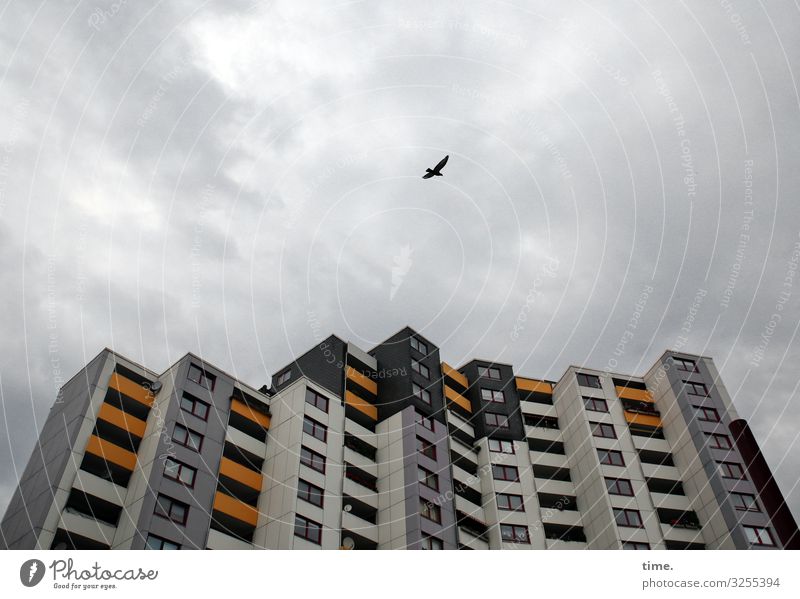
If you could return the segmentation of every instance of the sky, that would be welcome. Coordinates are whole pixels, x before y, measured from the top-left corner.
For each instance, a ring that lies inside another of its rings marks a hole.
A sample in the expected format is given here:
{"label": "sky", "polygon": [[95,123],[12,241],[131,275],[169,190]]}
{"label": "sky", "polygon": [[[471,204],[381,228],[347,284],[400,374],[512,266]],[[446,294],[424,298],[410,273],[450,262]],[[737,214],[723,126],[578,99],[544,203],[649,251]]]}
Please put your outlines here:
{"label": "sky", "polygon": [[[800,169],[800,7],[795,1],[643,2],[312,2],[43,2],[4,2],[0,8],[0,373],[0,512],[4,511],[59,387],[106,346],[160,373],[190,350],[257,388],[290,359],[333,332],[367,350],[408,324],[440,347],[444,361],[457,366],[474,357],[514,364],[519,375],[558,379],[571,364],[641,376],[667,348],[712,356],[741,416],[747,418],[795,514],[799,515],[800,317]],[[445,155],[451,156],[441,178],[420,178]]]}

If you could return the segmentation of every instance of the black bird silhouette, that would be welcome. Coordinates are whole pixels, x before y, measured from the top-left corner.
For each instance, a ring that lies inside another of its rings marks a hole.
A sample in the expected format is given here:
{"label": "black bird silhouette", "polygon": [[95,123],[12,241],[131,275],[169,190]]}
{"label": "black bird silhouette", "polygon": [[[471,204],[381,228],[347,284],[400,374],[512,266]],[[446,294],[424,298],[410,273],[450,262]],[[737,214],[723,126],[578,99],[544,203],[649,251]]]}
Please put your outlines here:
{"label": "black bird silhouette", "polygon": [[426,169],[426,174],[421,178],[426,179],[431,178],[435,176],[443,176],[441,170],[445,165],[448,161],[449,155],[447,155],[432,169]]}

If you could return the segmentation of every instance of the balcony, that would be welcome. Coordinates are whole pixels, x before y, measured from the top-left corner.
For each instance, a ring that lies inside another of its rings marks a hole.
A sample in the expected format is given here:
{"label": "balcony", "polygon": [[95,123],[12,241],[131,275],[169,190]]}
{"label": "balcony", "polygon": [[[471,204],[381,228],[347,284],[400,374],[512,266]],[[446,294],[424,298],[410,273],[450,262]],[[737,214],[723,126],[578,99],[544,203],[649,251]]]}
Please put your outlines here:
{"label": "balcony", "polygon": [[539,432],[547,432],[537,429],[536,437],[528,437],[527,440],[530,452],[538,452],[561,455],[565,455],[565,447],[563,442],[539,437]]}
{"label": "balcony", "polygon": [[645,463],[641,464],[643,473],[646,479],[657,479],[680,480],[680,475],[678,470],[675,466],[659,465]]}
{"label": "balcony", "polygon": [[656,508],[663,508],[678,511],[686,511],[691,507],[688,498],[684,495],[680,495],[661,493],[651,491],[651,500]]}
{"label": "balcony", "polygon": [[676,509],[662,508],[658,508],[657,512],[664,538],[672,541],[685,542],[702,542],[701,526],[695,512]]}
{"label": "balcony", "polygon": [[343,533],[343,537],[348,536],[348,532],[353,533],[377,545],[378,541],[378,529],[376,525],[356,515],[352,512],[342,512],[342,521],[341,526]]}
{"label": "balcony", "polygon": [[270,426],[271,417],[266,406],[254,400],[248,403],[236,397],[231,397],[230,409],[228,426],[236,429],[248,435],[261,442],[265,442],[267,433]]}
{"label": "balcony", "polygon": [[345,447],[344,452],[344,461],[365,472],[371,476],[376,478],[378,475],[378,467],[376,463],[368,458],[348,447]]}
{"label": "balcony", "polygon": [[122,506],[115,502],[111,502],[73,487],[69,494],[67,501],[65,505],[65,510],[71,513],[75,513],[111,526],[116,527],[123,509]]}
{"label": "balcony", "polygon": [[455,508],[467,515],[475,518],[481,521],[485,521],[485,516],[483,508],[479,505],[461,496],[456,495],[455,500]]}
{"label": "balcony", "polygon": [[534,438],[538,440],[543,440],[553,442],[559,442],[563,437],[562,432],[557,429],[538,427],[532,426],[526,423],[524,427],[526,436],[530,439]]}
{"label": "balcony", "polygon": [[550,404],[546,404],[527,401],[521,401],[520,406],[523,417],[527,415],[540,416],[552,418],[557,418],[557,411],[554,405]]}
{"label": "balcony", "polygon": [[345,418],[345,428],[344,426],[345,433],[348,433],[356,437],[360,440],[372,446],[377,451],[377,437],[375,432],[368,429],[351,418]]}
{"label": "balcony", "polygon": [[465,458],[471,462],[477,464],[477,452],[469,446],[460,441],[456,439],[451,437],[450,442],[450,446],[451,450],[457,453]]}
{"label": "balcony", "polygon": [[258,523],[259,515],[257,508],[251,505],[218,490],[215,495],[212,514],[211,528],[220,532],[251,543],[254,530]]}
{"label": "balcony", "polygon": [[479,536],[474,534],[464,527],[458,526],[458,540],[460,544],[469,549],[476,550],[488,550],[489,546],[488,542]]}
{"label": "balcony", "polygon": [[61,527],[70,534],[75,534],[93,541],[97,543],[109,546],[113,543],[116,527],[100,521],[96,519],[73,510],[66,508],[61,517]]}
{"label": "balcony", "polygon": [[537,493],[559,496],[574,496],[575,492],[574,483],[567,481],[549,479],[545,479],[535,478],[535,485]]}
{"label": "balcony", "polygon": [[454,467],[458,467],[466,472],[473,477],[477,477],[479,471],[477,462],[474,456],[467,457],[451,450],[450,455],[450,459],[451,463]]}
{"label": "balcony", "polygon": [[455,413],[449,412],[447,415],[447,419],[448,423],[451,428],[463,429],[464,433],[473,438],[475,437],[475,433],[474,428],[467,420]]}
{"label": "balcony", "polygon": [[479,478],[470,474],[456,465],[452,466],[454,480],[459,482],[479,493],[481,492]]}
{"label": "balcony", "polygon": [[73,483],[73,489],[81,491],[87,494],[96,496],[108,502],[121,506],[125,501],[127,490],[123,487],[115,484],[109,480],[100,477],[84,470],[78,470]]}
{"label": "balcony", "polygon": [[242,449],[262,459],[263,460],[266,454],[266,443],[255,438],[233,427],[227,427],[225,440],[233,445]]}
{"label": "balcony", "polygon": [[376,509],[378,506],[378,493],[375,491],[349,478],[345,478],[343,482],[343,494],[348,495],[361,501]]}
{"label": "balcony", "polygon": [[530,451],[530,461],[535,466],[542,466],[551,467],[555,469],[565,469],[569,466],[565,455],[550,453],[545,453],[537,451]]}
{"label": "balcony", "polygon": [[634,447],[638,450],[650,451],[669,454],[672,450],[666,440],[649,437],[634,435],[632,439]]}
{"label": "balcony", "polygon": [[[568,526],[552,523],[544,523],[543,528],[548,548],[551,548],[552,541],[557,541],[569,544],[571,546],[562,548],[579,549],[585,548],[577,545],[586,543],[586,538],[582,527],[578,526]],[[554,546],[552,548],[558,548]]]}
{"label": "balcony", "polygon": [[252,543],[244,541],[214,529],[210,529],[208,535],[206,544],[206,548],[212,550],[251,550],[254,548]]}
{"label": "balcony", "polygon": [[546,539],[546,548],[549,550],[580,550],[587,549],[587,545],[585,541],[571,541],[556,539]]}
{"label": "balcony", "polygon": [[463,529],[475,536],[487,542],[488,525],[482,520],[460,511],[461,510],[456,510],[456,518],[459,530]]}
{"label": "balcony", "polygon": [[675,527],[669,524],[661,523],[661,532],[666,542],[680,543],[703,544],[704,540],[701,529],[695,529]]}

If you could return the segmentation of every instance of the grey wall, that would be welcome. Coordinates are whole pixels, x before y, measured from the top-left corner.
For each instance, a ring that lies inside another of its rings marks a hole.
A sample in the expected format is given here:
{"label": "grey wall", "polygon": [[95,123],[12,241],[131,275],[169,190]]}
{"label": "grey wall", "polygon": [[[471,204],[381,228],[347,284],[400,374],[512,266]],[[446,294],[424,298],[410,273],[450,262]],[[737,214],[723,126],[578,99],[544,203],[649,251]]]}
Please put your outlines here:
{"label": "grey wall", "polygon": [[72,447],[84,417],[109,352],[105,349],[84,368],[63,386],[49,413],[34,449],[0,526],[0,549],[30,549],[34,547],[54,498],[54,493],[64,472],[67,461],[71,455],[68,449]]}

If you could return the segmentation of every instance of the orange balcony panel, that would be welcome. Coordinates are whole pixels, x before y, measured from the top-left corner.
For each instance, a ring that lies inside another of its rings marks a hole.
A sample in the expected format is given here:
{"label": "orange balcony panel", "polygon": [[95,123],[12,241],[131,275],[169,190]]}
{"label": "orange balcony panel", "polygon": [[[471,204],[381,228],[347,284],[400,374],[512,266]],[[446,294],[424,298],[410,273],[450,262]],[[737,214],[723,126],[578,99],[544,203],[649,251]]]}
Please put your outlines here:
{"label": "orange balcony panel", "polygon": [[154,396],[149,390],[134,382],[114,372],[109,379],[109,387],[118,391],[126,396],[131,398],[151,408],[154,401]]}
{"label": "orange balcony panel", "polygon": [[545,381],[516,377],[516,385],[518,389],[526,391],[533,392],[552,394],[552,385]]}
{"label": "orange balcony panel", "polygon": [[651,393],[646,390],[617,386],[616,391],[619,398],[647,402],[652,402],[654,401]]}
{"label": "orange balcony panel", "polygon": [[346,373],[347,378],[355,382],[363,388],[375,395],[377,395],[378,387],[377,382],[359,372],[350,366],[348,366]]}
{"label": "orange balcony panel", "polygon": [[126,413],[119,409],[105,402],[101,406],[97,417],[127,431],[131,434],[140,438],[144,436],[146,426],[146,422],[131,415]]}
{"label": "orange balcony panel", "polygon": [[137,461],[136,454],[100,438],[93,434],[90,438],[85,451],[128,470],[133,472]]}
{"label": "orange balcony panel", "polygon": [[351,392],[346,390],[345,397],[345,403],[357,409],[372,419],[377,420],[378,416],[378,412],[377,408],[365,400],[360,398]]}
{"label": "orange balcony panel", "polygon": [[217,491],[214,499],[213,509],[255,527],[258,522],[258,509],[226,494]]}
{"label": "orange balcony panel", "polygon": [[442,362],[441,366],[443,374],[444,375],[451,378],[455,381],[460,384],[465,388],[469,387],[468,378],[450,366],[449,364]]}
{"label": "orange balcony panel", "polygon": [[231,403],[231,411],[232,411],[258,424],[265,429],[269,429],[271,420],[270,416],[261,412],[254,410],[245,403],[238,399],[232,398]]}
{"label": "orange balcony panel", "polygon": [[468,399],[451,388],[445,384],[444,389],[446,398],[452,402],[458,405],[471,414],[472,410],[471,404]]}
{"label": "orange balcony panel", "polygon": [[253,489],[260,491],[262,488],[263,477],[260,473],[235,462],[223,456],[220,465],[219,474],[226,476],[243,484]]}
{"label": "orange balcony panel", "polygon": [[641,414],[625,411],[625,415],[626,421],[630,424],[634,424],[654,427],[659,428],[663,425],[660,416]]}

